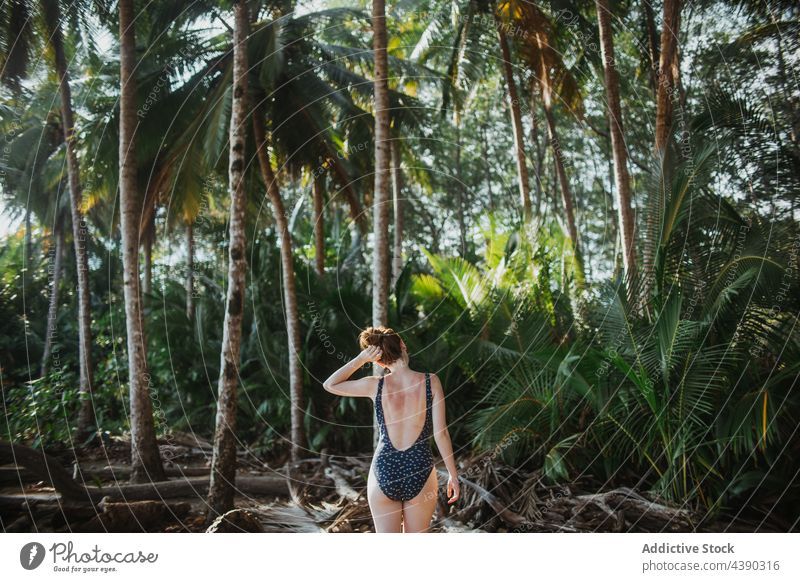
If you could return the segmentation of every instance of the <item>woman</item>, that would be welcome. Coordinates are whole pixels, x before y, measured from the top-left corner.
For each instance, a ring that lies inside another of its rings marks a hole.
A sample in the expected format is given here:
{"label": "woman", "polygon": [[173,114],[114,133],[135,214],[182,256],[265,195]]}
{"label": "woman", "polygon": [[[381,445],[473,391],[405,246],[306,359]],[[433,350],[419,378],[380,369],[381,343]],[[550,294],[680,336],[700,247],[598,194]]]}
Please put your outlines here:
{"label": "woman", "polygon": [[[380,436],[369,472],[367,493],[368,501],[377,532],[428,532],[437,499],[438,481],[428,437],[433,436],[449,475],[447,490],[449,505],[461,497],[458,476],[445,415],[445,404],[442,386],[436,374],[418,372],[410,368],[406,344],[391,328],[381,327],[367,327],[358,337],[362,352],[331,375],[323,384],[326,390],[336,395],[368,397],[373,399]],[[347,380],[358,369],[370,362],[376,362],[391,373],[380,376],[369,376],[355,380]]]}

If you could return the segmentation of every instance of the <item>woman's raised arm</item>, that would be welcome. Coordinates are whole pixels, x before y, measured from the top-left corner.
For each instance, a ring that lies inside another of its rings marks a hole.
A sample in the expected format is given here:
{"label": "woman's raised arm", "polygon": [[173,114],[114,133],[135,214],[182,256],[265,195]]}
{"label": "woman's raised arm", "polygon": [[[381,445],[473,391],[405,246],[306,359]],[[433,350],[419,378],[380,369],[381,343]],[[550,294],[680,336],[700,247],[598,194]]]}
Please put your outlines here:
{"label": "woman's raised arm", "polygon": [[377,376],[368,376],[354,380],[347,380],[353,373],[367,363],[376,361],[381,357],[382,351],[376,346],[369,346],[353,359],[347,362],[323,382],[323,388],[330,393],[343,396],[366,397],[372,396],[375,389]]}

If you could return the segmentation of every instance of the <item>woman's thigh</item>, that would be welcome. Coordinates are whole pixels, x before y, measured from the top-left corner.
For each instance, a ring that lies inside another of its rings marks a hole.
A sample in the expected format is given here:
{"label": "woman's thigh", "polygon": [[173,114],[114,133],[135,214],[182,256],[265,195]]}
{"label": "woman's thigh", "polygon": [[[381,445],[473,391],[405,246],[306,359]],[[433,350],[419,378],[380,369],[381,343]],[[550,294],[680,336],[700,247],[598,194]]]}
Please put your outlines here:
{"label": "woman's thigh", "polygon": [[375,526],[376,533],[400,533],[402,530],[401,526],[402,516],[402,502],[393,500],[386,496],[382,491],[379,486],[373,467],[370,468],[367,491],[368,502]]}
{"label": "woman's thigh", "polygon": [[418,495],[408,501],[403,502],[403,532],[412,533],[426,532],[430,526],[430,523],[436,506],[438,491],[438,475],[434,466],[425,485]]}

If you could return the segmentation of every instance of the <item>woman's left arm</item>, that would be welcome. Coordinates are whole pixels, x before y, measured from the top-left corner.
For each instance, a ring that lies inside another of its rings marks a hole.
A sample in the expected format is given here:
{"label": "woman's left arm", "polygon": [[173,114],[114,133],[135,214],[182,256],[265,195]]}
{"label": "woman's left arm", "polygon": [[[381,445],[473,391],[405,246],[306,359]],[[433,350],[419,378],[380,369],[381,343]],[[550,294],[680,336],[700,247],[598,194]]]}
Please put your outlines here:
{"label": "woman's left arm", "polygon": [[447,426],[446,420],[445,399],[442,385],[436,373],[430,375],[433,399],[432,410],[434,439],[449,474],[448,487],[448,503],[453,504],[460,496],[460,488],[457,467],[454,458],[452,443]]}

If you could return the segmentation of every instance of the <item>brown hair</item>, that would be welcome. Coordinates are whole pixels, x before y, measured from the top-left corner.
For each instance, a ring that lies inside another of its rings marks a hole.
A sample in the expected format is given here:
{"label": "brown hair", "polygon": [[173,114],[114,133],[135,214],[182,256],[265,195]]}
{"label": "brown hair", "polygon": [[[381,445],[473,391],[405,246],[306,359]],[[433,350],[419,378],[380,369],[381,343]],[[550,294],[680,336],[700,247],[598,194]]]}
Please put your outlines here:
{"label": "brown hair", "polygon": [[382,355],[378,362],[387,365],[401,358],[402,354],[402,341],[399,335],[392,329],[387,327],[381,326],[374,327],[370,326],[363,330],[359,336],[359,344],[362,350],[370,346],[377,346],[381,349]]}

